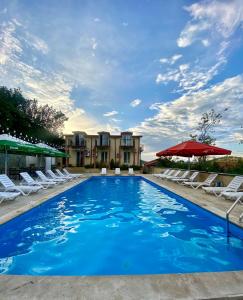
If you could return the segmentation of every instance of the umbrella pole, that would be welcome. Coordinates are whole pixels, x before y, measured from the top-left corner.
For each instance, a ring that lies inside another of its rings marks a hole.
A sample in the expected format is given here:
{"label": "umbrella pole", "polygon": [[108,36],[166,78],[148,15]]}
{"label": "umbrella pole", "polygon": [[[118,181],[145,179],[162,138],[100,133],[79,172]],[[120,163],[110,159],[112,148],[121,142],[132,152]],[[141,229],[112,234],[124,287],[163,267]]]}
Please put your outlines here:
{"label": "umbrella pole", "polygon": [[188,157],[188,169],[190,172],[190,157]]}
{"label": "umbrella pole", "polygon": [[8,156],[7,149],[5,147],[5,173],[7,176],[8,164],[7,160]]}

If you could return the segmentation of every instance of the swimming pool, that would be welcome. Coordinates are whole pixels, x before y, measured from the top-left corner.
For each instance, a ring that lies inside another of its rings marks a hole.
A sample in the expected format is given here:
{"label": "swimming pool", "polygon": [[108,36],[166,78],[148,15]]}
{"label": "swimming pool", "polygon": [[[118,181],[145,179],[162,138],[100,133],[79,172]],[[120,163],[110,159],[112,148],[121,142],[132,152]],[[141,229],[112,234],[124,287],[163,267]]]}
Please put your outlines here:
{"label": "swimming pool", "polygon": [[218,271],[243,270],[243,241],[235,236],[243,237],[241,229],[231,223],[231,231],[235,235],[230,238],[230,243],[227,243],[224,220],[171,192],[139,176],[129,177],[93,177],[82,183],[54,197],[41,205],[14,219],[0,226],[0,274],[56,275],[102,275],[182,273]]}

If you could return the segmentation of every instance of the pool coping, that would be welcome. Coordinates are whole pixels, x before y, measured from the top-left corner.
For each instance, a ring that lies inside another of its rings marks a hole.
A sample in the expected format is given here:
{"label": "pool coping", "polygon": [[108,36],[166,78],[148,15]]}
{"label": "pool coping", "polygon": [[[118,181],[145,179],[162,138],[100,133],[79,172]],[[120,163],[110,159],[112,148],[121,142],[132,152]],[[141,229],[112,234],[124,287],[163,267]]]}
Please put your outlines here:
{"label": "pool coping", "polygon": [[2,299],[77,299],[88,299],[97,300],[104,299],[129,300],[134,299],[145,300],[162,299],[166,300],[179,299],[186,299],[190,300],[195,299],[243,299],[243,271],[238,272],[206,273],[177,274],[159,275],[150,275],[128,276],[123,275],[115,276],[34,276],[0,275],[0,292]]}
{"label": "pool coping", "polygon": [[[14,275],[0,275],[0,294],[5,299],[90,299],[150,299],[216,299],[243,299],[243,271],[231,271],[227,272],[214,272],[173,274],[151,275],[142,275],[94,276],[36,276]],[[0,218],[0,225],[38,206],[61,193],[74,187],[88,180],[93,177],[89,177],[75,183],[75,184],[47,195],[38,200],[12,212]],[[168,188],[160,185],[141,174],[136,175],[183,198],[183,196],[172,191]],[[185,198],[188,201],[211,213],[212,213],[222,218],[223,217]]]}

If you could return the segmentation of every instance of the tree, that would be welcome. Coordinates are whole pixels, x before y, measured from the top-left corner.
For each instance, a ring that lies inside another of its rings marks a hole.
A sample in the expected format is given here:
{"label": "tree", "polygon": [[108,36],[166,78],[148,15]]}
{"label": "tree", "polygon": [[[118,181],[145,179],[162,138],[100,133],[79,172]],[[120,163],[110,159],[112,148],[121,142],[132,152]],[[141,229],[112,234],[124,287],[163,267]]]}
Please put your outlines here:
{"label": "tree", "polygon": [[[208,112],[204,112],[200,120],[196,129],[197,133],[195,134],[191,134],[190,137],[194,140],[207,144],[212,145],[215,143],[216,139],[213,135],[215,131],[215,127],[220,123],[222,118],[222,114],[221,113],[217,113],[214,109],[212,109]],[[228,109],[227,108],[223,111],[227,111]]]}
{"label": "tree", "polygon": [[61,137],[61,131],[63,127],[63,124],[68,118],[61,112],[48,105],[40,106],[37,101],[24,98],[20,89],[9,89],[6,87],[0,87],[0,126],[1,131],[7,131],[20,137],[26,137],[41,140],[48,143],[62,145],[64,140]]}

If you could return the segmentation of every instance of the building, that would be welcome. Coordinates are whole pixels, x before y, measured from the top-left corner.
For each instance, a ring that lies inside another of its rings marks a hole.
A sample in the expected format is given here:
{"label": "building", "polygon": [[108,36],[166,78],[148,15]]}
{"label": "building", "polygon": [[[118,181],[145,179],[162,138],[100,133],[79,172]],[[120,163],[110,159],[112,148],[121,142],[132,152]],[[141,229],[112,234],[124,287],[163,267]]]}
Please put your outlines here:
{"label": "building", "polygon": [[74,131],[73,134],[68,135],[64,135],[65,141],[65,150],[70,156],[67,160],[67,164],[71,166],[77,166],[81,167],[89,165],[91,167],[109,167],[112,160],[116,166],[120,166],[124,165],[131,166],[140,166],[141,154],[143,148],[140,142],[141,136],[135,135],[131,132],[123,132],[119,135],[112,135],[108,132],[100,132],[96,135],[90,135],[80,131]]}

